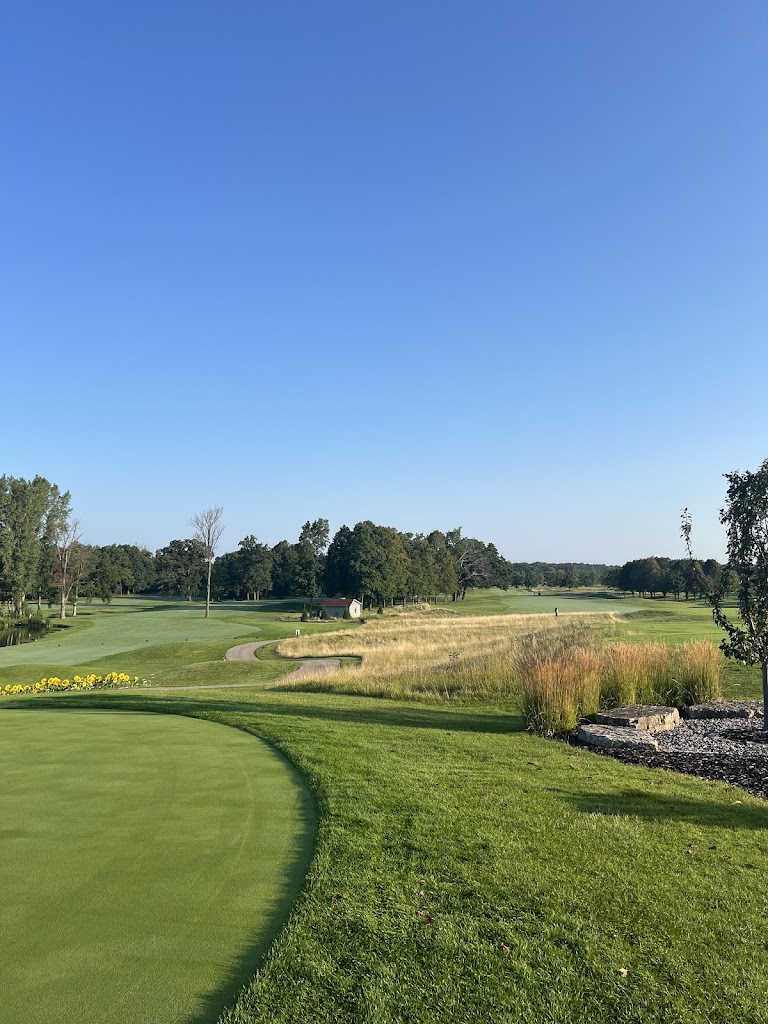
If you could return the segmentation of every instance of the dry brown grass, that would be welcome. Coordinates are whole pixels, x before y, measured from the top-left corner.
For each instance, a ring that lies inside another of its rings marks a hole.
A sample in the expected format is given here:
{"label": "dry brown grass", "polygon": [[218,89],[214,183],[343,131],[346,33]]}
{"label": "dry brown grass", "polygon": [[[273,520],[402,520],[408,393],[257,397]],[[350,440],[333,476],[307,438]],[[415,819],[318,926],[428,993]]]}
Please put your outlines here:
{"label": "dry brown grass", "polygon": [[619,620],[614,614],[584,613],[565,614],[556,619],[551,615],[461,616],[414,611],[370,620],[364,624],[329,634],[295,638],[284,641],[277,647],[278,653],[291,657],[355,657],[361,659],[359,665],[347,666],[331,674],[304,678],[295,685],[306,688],[389,697],[498,697],[520,692],[512,653],[521,637],[552,632],[559,635],[571,634],[575,630],[585,631],[587,627],[608,626]]}
{"label": "dry brown grass", "polygon": [[719,698],[722,655],[710,642],[629,644],[615,642],[614,626],[620,621],[614,614],[581,613],[564,615],[508,615],[468,617],[417,611],[382,617],[329,634],[284,640],[277,651],[292,658],[329,656],[360,659],[356,665],[346,665],[333,673],[304,677],[292,685],[298,688],[397,698],[519,699],[530,728],[543,735],[568,730],[600,707],[640,703],[681,705]]}

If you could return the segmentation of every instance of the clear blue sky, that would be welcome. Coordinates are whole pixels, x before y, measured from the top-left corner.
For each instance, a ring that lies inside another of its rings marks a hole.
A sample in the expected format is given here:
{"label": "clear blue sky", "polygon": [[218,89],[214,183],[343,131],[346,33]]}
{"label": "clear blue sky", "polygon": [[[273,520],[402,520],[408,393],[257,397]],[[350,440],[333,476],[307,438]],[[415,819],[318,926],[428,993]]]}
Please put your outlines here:
{"label": "clear blue sky", "polygon": [[693,509],[696,550],[721,557],[725,541],[716,517],[730,469],[756,469],[768,455],[768,5],[762,0],[514,0],[219,2],[208,0],[31,1],[5,7],[0,45],[2,245],[0,249],[0,311],[3,432],[0,472],[27,477],[40,473],[70,491],[87,541],[160,545],[189,534],[189,517],[209,505],[225,506],[224,551],[250,532],[269,543],[296,538],[303,521],[325,516],[334,529],[366,518],[413,532],[460,525],[513,560],[621,561],[654,553],[680,556],[679,509]]}

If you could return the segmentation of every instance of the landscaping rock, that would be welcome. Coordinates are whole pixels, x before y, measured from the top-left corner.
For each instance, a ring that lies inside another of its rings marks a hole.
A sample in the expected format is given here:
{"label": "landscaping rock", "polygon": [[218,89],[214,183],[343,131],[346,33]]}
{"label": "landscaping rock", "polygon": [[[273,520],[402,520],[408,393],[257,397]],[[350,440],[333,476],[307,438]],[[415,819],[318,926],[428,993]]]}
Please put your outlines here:
{"label": "landscaping rock", "polygon": [[648,731],[624,726],[589,724],[578,725],[577,732],[578,740],[590,746],[600,747],[610,750],[658,750],[658,743]]}
{"label": "landscaping rock", "polygon": [[681,720],[677,709],[672,707],[636,705],[601,711],[595,715],[595,721],[599,724],[608,726],[626,728],[653,733],[675,728],[680,725]]}
{"label": "landscaping rock", "polygon": [[[768,800],[768,739],[763,729],[762,701],[730,701],[694,706],[715,712],[717,717],[704,717],[706,710],[700,712],[697,718],[683,721],[679,729],[665,730],[653,738],[647,733],[624,727],[581,726],[577,737],[570,733],[569,742],[587,745],[598,755],[611,756],[625,763],[680,772],[740,787],[754,795]],[[649,741],[655,746],[623,745],[597,745],[590,739],[589,730],[607,730],[624,738]]]}
{"label": "landscaping rock", "polygon": [[761,701],[751,701],[747,700],[735,701],[715,702],[693,705],[686,709],[685,716],[691,720],[710,719],[750,719],[763,716],[763,705]]}

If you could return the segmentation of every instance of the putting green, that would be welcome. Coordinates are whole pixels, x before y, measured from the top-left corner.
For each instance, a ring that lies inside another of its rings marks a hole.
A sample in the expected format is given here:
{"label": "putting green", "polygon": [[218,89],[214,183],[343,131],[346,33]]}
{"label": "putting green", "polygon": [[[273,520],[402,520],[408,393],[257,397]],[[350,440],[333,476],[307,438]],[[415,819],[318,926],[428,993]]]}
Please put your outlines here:
{"label": "putting green", "polygon": [[201,720],[154,714],[10,709],[0,712],[0,867],[4,879],[0,911],[4,1018],[17,1024],[85,1024],[213,1022],[251,974],[286,917],[308,867],[316,824],[313,800],[295,772],[270,746],[244,732]]}

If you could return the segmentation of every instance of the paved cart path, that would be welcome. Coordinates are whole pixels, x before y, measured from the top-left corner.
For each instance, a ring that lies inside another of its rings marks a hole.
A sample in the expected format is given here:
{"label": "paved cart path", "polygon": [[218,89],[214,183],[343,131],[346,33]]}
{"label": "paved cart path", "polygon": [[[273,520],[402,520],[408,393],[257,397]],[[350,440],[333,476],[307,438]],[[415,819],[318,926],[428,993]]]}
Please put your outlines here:
{"label": "paved cart path", "polygon": [[[297,662],[297,667],[280,681],[292,680],[319,673],[329,672],[340,667],[340,658],[308,658]],[[268,641],[250,642],[234,646],[226,652],[225,659],[229,661],[245,662],[254,660],[258,649],[272,643],[279,643],[281,640],[266,640]],[[264,687],[266,683],[260,682],[222,684],[191,684],[187,686],[179,686],[167,687],[159,686],[151,688],[153,692],[166,691],[219,689],[232,688]]]}

